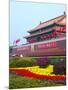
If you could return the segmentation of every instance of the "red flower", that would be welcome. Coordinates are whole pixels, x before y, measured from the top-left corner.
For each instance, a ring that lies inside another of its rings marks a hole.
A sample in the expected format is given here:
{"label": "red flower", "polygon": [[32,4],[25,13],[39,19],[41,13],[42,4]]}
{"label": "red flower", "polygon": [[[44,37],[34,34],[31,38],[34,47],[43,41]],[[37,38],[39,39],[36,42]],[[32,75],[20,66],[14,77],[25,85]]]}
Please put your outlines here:
{"label": "red flower", "polygon": [[52,80],[66,80],[66,76],[58,75],[50,76],[52,75],[42,75],[33,73],[28,70],[22,69],[18,69],[20,70],[11,70],[9,71],[14,71],[18,74],[22,76],[30,77],[35,78],[45,79]]}

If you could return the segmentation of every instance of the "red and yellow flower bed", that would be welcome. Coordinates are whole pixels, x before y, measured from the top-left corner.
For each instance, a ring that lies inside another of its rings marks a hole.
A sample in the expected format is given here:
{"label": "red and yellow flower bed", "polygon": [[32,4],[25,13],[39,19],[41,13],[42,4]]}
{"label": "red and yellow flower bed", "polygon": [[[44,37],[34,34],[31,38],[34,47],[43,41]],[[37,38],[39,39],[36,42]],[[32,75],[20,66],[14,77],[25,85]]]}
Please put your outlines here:
{"label": "red and yellow flower bed", "polygon": [[42,75],[33,73],[28,70],[23,69],[19,70],[21,69],[17,70],[12,70],[10,71],[15,71],[15,73],[20,75],[23,76],[35,78],[45,79],[52,80],[66,80],[66,77],[63,75]]}
{"label": "red and yellow flower bed", "polygon": [[[64,75],[59,75],[51,74],[51,72],[53,72],[52,68],[54,67],[50,66],[48,68],[42,69],[40,69],[37,65],[36,67],[32,67],[22,68],[10,68],[10,71],[15,73],[19,75],[28,77],[33,78],[45,79],[50,80],[66,80],[66,76]],[[45,72],[47,73],[44,73]],[[49,74],[49,72],[50,72],[50,73]]]}

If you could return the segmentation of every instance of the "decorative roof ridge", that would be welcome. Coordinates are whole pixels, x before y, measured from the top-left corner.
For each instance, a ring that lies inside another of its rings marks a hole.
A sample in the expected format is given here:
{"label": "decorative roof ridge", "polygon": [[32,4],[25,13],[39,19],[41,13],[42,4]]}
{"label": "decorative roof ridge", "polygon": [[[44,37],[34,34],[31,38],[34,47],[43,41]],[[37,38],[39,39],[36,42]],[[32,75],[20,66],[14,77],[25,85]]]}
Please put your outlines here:
{"label": "decorative roof ridge", "polygon": [[[35,28],[39,26],[40,25],[44,24],[53,20],[61,17],[65,17],[66,15],[67,14],[62,14],[64,15],[61,15],[51,19],[44,22],[42,22],[35,27]],[[34,27],[33,29],[28,31],[28,32],[35,31]],[[56,23],[55,21],[54,23]]]}
{"label": "decorative roof ridge", "polygon": [[62,15],[58,16],[54,18],[53,18],[41,23],[42,24],[46,23],[47,22],[51,21],[60,17],[64,16],[66,15]]}

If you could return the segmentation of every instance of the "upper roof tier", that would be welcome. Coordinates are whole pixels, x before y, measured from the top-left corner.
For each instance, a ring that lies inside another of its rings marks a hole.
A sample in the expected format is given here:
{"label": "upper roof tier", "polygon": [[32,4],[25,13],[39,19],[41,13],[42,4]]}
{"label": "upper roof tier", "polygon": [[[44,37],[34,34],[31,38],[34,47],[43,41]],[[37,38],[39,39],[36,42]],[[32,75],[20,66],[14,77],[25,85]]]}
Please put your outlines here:
{"label": "upper roof tier", "polygon": [[57,17],[49,20],[42,23],[41,23],[31,30],[28,31],[29,33],[34,31],[39,30],[50,25],[54,23],[62,24],[65,25],[66,23],[66,14],[64,14],[62,15]]}

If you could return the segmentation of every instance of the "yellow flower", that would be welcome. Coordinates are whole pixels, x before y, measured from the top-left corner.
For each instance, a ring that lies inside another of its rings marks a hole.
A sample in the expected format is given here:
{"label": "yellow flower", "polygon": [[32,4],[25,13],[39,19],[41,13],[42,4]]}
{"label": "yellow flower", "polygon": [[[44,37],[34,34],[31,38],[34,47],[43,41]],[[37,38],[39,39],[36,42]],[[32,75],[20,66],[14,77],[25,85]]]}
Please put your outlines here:
{"label": "yellow flower", "polygon": [[46,68],[39,68],[39,66],[28,67],[24,68],[34,73],[42,75],[50,75],[53,71],[53,65],[50,65]]}

